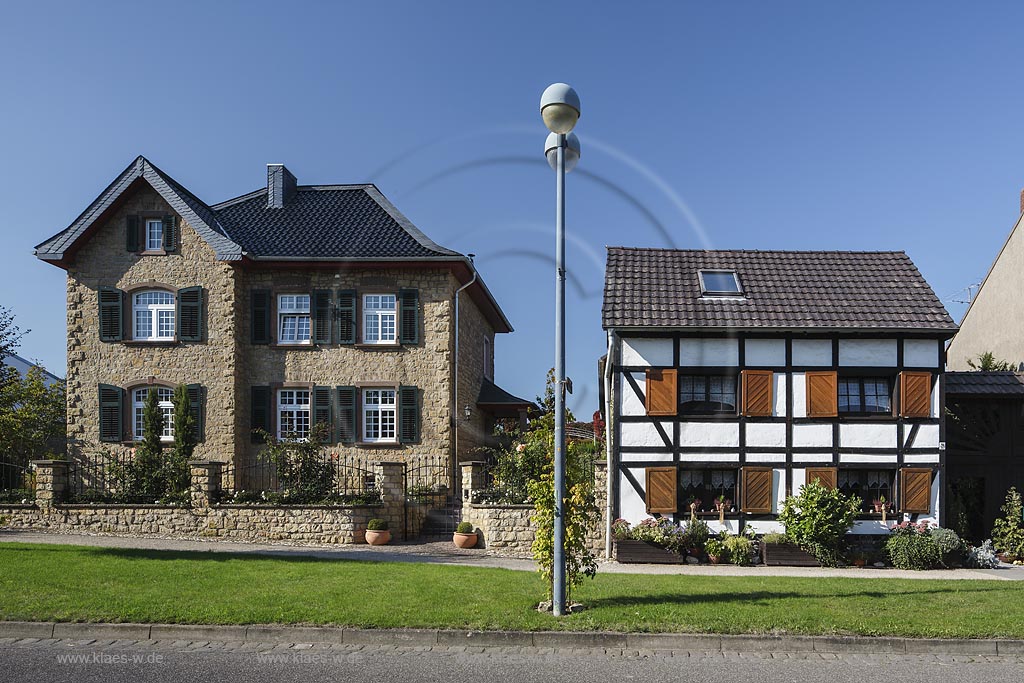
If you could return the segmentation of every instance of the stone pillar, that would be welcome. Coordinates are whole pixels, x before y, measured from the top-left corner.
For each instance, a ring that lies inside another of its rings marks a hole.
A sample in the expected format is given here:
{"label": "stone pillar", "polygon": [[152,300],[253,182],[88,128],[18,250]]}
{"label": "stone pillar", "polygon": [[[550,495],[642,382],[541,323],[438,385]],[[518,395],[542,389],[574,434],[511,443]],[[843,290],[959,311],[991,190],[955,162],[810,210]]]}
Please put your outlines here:
{"label": "stone pillar", "polygon": [[485,463],[481,461],[462,462],[462,501],[469,503],[473,502],[476,493],[485,489],[487,484],[486,477]]}
{"label": "stone pillar", "polygon": [[191,504],[193,508],[201,509],[209,507],[211,503],[219,499],[223,463],[216,461],[193,461],[189,462],[191,477]]}
{"label": "stone pillar", "polygon": [[31,462],[35,469],[35,480],[36,502],[37,506],[42,509],[48,509],[63,501],[68,485],[68,462],[61,460],[36,460]]}
{"label": "stone pillar", "polygon": [[405,462],[379,462],[375,464],[376,488],[380,492],[383,505],[380,517],[388,522],[393,538],[406,538],[405,530]]}

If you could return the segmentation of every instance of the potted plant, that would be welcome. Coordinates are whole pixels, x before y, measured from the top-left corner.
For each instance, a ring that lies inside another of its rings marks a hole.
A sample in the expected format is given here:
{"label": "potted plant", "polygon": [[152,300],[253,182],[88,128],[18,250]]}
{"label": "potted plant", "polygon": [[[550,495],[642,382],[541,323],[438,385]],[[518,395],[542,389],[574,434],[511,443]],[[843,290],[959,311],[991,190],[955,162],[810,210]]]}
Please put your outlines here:
{"label": "potted plant", "polygon": [[867,561],[866,555],[861,552],[857,552],[853,554],[851,560],[851,564],[858,568],[862,568],[866,565]]}
{"label": "potted plant", "polygon": [[478,535],[475,531],[471,522],[463,522],[459,523],[453,536],[453,542],[456,547],[465,549],[474,547],[478,540]]}
{"label": "potted plant", "polygon": [[716,565],[722,561],[725,551],[725,544],[720,540],[715,538],[707,541],[705,545],[705,551],[711,564]]}
{"label": "potted plant", "polygon": [[700,559],[707,541],[711,537],[710,529],[705,521],[699,519],[691,519],[686,528],[686,542],[688,554],[696,558]]}
{"label": "potted plant", "polygon": [[879,498],[872,501],[873,507],[875,513],[880,513],[882,517],[882,521],[886,522],[888,506],[884,495]]}
{"label": "potted plant", "polygon": [[613,548],[615,560],[621,563],[642,563],[679,564],[685,561],[678,551],[681,543],[685,543],[685,534],[672,520],[647,518],[632,528],[625,520],[619,519],[614,521],[612,525],[614,540]]}
{"label": "potted plant", "polygon": [[719,522],[724,524],[724,516],[726,511],[731,507],[732,503],[731,499],[727,499],[724,495],[720,495],[714,499],[715,510],[719,513]]}
{"label": "potted plant", "polygon": [[388,521],[381,519],[375,518],[368,521],[365,535],[365,539],[367,543],[374,546],[387,544],[391,539],[391,533],[388,528]]}

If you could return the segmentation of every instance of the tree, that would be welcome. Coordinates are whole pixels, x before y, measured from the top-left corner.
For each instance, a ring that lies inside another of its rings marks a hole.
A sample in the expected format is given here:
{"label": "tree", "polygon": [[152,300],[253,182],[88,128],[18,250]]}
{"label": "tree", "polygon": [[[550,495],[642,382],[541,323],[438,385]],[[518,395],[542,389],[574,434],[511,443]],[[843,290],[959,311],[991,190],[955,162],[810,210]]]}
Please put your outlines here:
{"label": "tree", "polygon": [[[541,427],[549,428],[553,430],[554,426],[555,412],[555,394],[556,384],[554,368],[550,368],[547,374],[545,389],[543,397],[537,395],[536,400],[540,408],[541,414],[539,418],[539,422]],[[565,425],[577,421],[566,405],[564,412],[565,418]]]}
{"label": "tree", "polygon": [[4,306],[0,305],[0,361],[12,354],[19,345],[22,337],[31,330],[22,331],[14,322],[14,315],[12,311]]}
{"label": "tree", "polygon": [[35,459],[63,459],[66,440],[66,412],[65,389],[63,383],[55,383],[48,386],[44,378],[44,371],[38,367],[32,367],[23,379],[15,369],[4,366],[6,370],[10,370],[13,374],[0,384],[0,460],[22,466]]}
{"label": "tree", "polygon": [[991,351],[987,351],[977,355],[977,361],[968,358],[967,363],[970,368],[975,371],[1013,371],[1018,369],[1008,361],[1004,360],[997,360]]}
{"label": "tree", "polygon": [[181,384],[176,387],[172,396],[174,433],[174,445],[167,459],[165,477],[170,494],[181,494],[189,490],[190,482],[190,470],[189,463],[192,459],[197,437],[195,420],[191,408],[191,399],[187,385]]}
{"label": "tree", "polygon": [[158,401],[158,393],[156,389],[150,389],[143,404],[143,432],[142,439],[136,447],[133,461],[127,466],[125,475],[126,493],[129,497],[138,497],[156,501],[166,494],[161,439],[164,427],[164,417]]}
{"label": "tree", "polygon": [[[596,559],[587,542],[587,531],[599,520],[600,512],[594,501],[592,452],[584,445],[570,441],[567,450],[565,498],[563,502],[564,526],[564,554],[566,566],[566,602],[571,603],[572,592],[582,581],[585,576],[593,578],[597,570]],[[532,547],[533,558],[538,562],[539,570],[547,585],[549,601],[553,596],[554,543],[554,433],[544,426],[529,433],[528,437],[532,445],[542,445],[547,454],[547,464],[544,472],[538,480],[528,482],[529,497],[534,502],[534,513],[531,520],[535,528],[535,537]]]}

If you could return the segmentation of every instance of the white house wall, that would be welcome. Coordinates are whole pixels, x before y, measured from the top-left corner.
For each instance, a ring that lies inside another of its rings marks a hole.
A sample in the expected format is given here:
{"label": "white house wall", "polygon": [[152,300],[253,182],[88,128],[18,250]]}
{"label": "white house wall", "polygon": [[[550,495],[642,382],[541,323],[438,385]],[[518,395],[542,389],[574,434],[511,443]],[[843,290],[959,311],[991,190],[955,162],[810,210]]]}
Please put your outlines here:
{"label": "white house wall", "polygon": [[[758,466],[772,468],[772,514],[777,514],[788,492],[797,493],[806,481],[806,467],[846,467],[863,468],[934,467],[932,511],[938,511],[941,475],[941,375],[932,389],[931,421],[862,418],[808,419],[806,415],[806,371],[839,368],[856,375],[855,367],[865,367],[874,375],[882,368],[891,368],[892,377],[903,368],[942,370],[943,342],[933,339],[855,339],[793,338],[788,348],[784,338],[621,338],[616,356],[621,370],[614,375],[615,407],[624,420],[616,420],[617,460],[631,472],[632,479],[620,476],[617,514],[635,524],[648,516],[643,496],[633,488],[633,480],[643,489],[645,467],[675,464],[678,468],[700,468]],[[688,368],[752,368],[773,370],[773,408],[771,417],[702,419],[697,416],[647,418],[644,401],[647,367],[674,368],[686,375]],[[903,517],[897,514],[887,526],[876,520],[858,520],[853,533],[883,533]],[[745,518],[758,534],[781,530],[781,524],[758,514]],[[738,519],[728,519],[725,527],[738,532]],[[675,517],[682,524],[689,516],[681,510]],[[719,529],[718,521],[705,518],[713,530]],[[936,521],[937,513],[915,519]],[[792,365],[787,373],[787,354]]]}

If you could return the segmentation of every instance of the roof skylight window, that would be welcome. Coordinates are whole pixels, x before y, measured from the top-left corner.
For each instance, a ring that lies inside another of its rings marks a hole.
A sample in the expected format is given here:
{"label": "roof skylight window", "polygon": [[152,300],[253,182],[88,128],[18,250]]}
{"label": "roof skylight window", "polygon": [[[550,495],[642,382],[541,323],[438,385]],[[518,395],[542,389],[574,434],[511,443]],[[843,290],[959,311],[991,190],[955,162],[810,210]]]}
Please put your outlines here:
{"label": "roof skylight window", "polygon": [[743,292],[737,273],[729,270],[698,270],[702,295],[707,296],[742,296]]}

